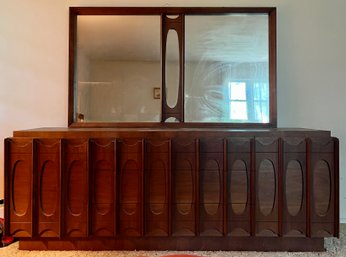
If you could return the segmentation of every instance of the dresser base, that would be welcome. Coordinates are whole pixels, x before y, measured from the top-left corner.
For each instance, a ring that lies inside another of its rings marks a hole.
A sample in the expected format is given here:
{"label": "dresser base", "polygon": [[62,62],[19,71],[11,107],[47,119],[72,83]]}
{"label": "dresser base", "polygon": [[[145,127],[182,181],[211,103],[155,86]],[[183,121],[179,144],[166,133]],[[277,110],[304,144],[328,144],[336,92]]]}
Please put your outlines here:
{"label": "dresser base", "polygon": [[19,241],[19,250],[154,250],[159,250],[198,251],[244,251],[307,251],[325,251],[323,238],[293,238],[271,237],[197,237],[193,238],[185,237],[162,237],[158,238],[148,237],[143,238],[95,239],[55,240],[44,240],[24,239]]}

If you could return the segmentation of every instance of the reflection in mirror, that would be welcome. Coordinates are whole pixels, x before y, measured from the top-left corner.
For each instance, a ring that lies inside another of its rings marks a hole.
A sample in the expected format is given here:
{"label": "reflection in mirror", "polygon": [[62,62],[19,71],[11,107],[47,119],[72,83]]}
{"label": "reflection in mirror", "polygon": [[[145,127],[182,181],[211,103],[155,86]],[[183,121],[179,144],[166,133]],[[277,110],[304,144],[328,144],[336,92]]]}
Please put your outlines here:
{"label": "reflection in mirror", "polygon": [[180,69],[179,60],[179,45],[178,36],[176,30],[172,29],[168,31],[167,37],[166,54],[166,97],[167,105],[172,108],[176,106],[178,98],[179,86],[179,79],[180,75],[179,73]]}
{"label": "reflection in mirror", "polygon": [[112,15],[77,15],[77,33],[75,77],[74,121],[99,122],[160,122],[161,102],[153,96],[153,88],[161,86],[160,28],[160,16]]}
{"label": "reflection in mirror", "polygon": [[196,15],[192,16],[186,15],[185,22],[185,122],[224,122],[247,123],[269,123],[269,53],[268,40],[269,36],[268,15],[264,14],[231,14],[219,16],[215,15],[201,16]]}

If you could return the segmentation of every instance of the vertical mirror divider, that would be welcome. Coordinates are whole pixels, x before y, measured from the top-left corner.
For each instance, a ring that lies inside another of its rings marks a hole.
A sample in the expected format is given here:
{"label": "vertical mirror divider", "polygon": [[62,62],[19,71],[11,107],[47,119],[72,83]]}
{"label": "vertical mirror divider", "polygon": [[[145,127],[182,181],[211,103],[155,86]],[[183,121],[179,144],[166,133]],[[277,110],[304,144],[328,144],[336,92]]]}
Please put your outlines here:
{"label": "vertical mirror divider", "polygon": [[[184,56],[184,23],[185,17],[183,14],[179,14],[177,18],[170,18],[168,14],[163,13],[161,17],[161,24],[162,44],[161,48],[162,72],[162,107],[161,122],[165,122],[169,118],[174,118],[180,122],[184,122],[184,61],[185,63]],[[166,79],[167,67],[166,63],[167,57],[167,38],[169,30],[175,30],[177,34],[178,38],[179,52],[179,77],[178,92],[176,104],[173,108],[168,105],[167,100],[167,92],[166,88],[167,84]]]}

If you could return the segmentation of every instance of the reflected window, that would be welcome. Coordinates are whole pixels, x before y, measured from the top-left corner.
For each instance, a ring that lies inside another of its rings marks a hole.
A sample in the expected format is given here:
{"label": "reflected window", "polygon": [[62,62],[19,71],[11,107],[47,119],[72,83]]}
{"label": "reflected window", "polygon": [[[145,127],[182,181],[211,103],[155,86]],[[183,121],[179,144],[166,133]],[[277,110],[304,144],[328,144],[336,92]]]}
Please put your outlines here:
{"label": "reflected window", "polygon": [[230,82],[228,87],[229,95],[230,119],[233,120],[246,120],[248,119],[247,108],[246,87],[246,83],[244,82]]}
{"label": "reflected window", "polygon": [[253,122],[265,123],[269,122],[269,87],[267,83],[256,82],[250,81],[232,81],[228,83],[229,119],[234,122],[250,121]]}

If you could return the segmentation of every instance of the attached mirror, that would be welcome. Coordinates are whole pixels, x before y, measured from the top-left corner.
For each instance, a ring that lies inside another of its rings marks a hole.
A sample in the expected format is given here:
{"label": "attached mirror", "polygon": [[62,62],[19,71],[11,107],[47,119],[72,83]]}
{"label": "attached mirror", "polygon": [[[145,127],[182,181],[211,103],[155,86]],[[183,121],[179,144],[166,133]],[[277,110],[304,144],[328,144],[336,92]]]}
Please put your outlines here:
{"label": "attached mirror", "polygon": [[[118,7],[70,7],[70,56],[69,89],[69,125],[75,127],[111,127],[146,126],[195,127],[205,126],[216,127],[276,127],[276,21],[275,8],[170,8],[159,7],[141,8]],[[169,122],[172,118],[175,122]]]}
{"label": "attached mirror", "polygon": [[75,79],[75,121],[80,122],[160,122],[161,103],[159,96],[161,84],[160,32],[160,16],[114,15],[78,15],[77,20],[76,56]]}
{"label": "attached mirror", "polygon": [[186,40],[185,77],[185,121],[194,122],[223,122],[246,123],[269,123],[269,52],[268,41],[269,37],[268,22],[268,15],[260,14],[229,14],[231,15],[186,16],[185,21]]}

